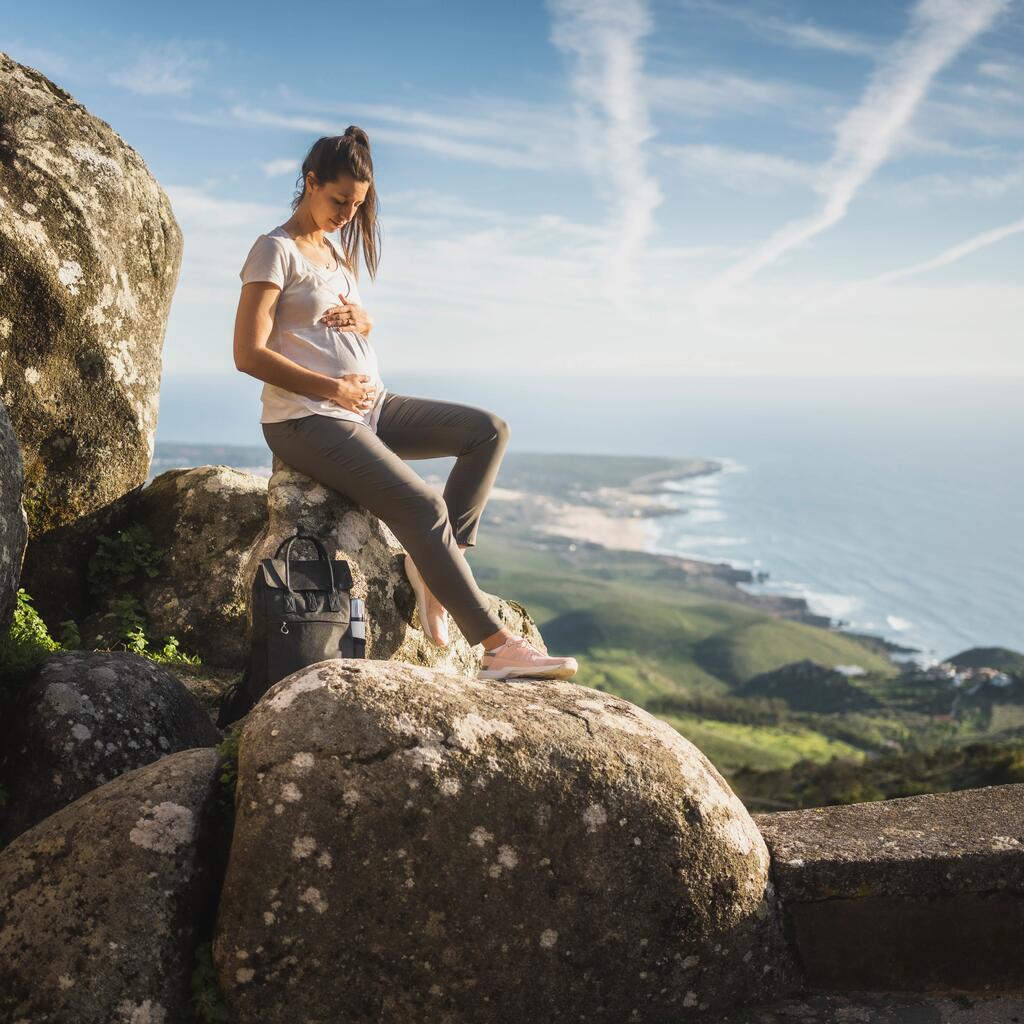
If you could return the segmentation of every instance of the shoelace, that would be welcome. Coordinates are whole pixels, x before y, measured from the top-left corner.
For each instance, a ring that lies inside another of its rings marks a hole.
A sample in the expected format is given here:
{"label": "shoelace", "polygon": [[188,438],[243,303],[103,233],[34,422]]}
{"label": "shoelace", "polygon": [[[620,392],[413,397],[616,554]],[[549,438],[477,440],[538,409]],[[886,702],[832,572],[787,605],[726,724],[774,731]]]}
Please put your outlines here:
{"label": "shoelace", "polygon": [[499,652],[504,650],[506,647],[527,648],[532,650],[536,650],[530,642],[524,637],[519,637],[513,636],[498,648],[492,651],[486,651],[485,653],[494,656]]}

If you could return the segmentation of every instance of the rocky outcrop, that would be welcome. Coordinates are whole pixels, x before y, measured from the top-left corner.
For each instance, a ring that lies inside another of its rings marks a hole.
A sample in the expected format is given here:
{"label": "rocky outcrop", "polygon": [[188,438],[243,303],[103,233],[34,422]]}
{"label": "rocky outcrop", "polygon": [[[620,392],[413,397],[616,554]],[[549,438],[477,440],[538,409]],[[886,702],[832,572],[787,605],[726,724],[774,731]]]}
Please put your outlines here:
{"label": "rocky outcrop", "polygon": [[249,715],[240,738],[234,837],[214,937],[214,956],[225,997],[237,1020],[269,1024],[300,1019],[343,1021],[664,1021],[706,1016],[726,1006],[786,989],[790,966],[779,931],[765,845],[744,807],[705,756],[671,727],[622,699],[566,682],[518,680],[497,684],[396,662],[325,662],[279,681]]}
{"label": "rocky outcrop", "polygon": [[60,809],[113,778],[176,751],[216,745],[222,738],[204,708],[169,670],[135,653],[58,652],[45,657],[21,702],[21,711],[11,725],[0,760],[0,781],[8,797],[0,821],[0,846]]}
{"label": "rocky outcrop", "polygon": [[[135,580],[121,589],[137,597],[148,621],[147,635],[155,641],[174,635],[185,651],[198,654],[206,665],[242,669],[249,645],[251,587],[260,560],[274,556],[282,540],[295,533],[299,524],[322,540],[333,558],[348,560],[354,579],[352,595],[366,600],[369,613],[367,657],[468,670],[477,668],[480,654],[468,645],[453,621],[449,648],[438,648],[420,631],[413,593],[404,570],[404,549],[384,522],[347,498],[286,466],[275,457],[273,477],[267,478],[219,465],[170,471],[89,516],[29,541],[22,579],[43,618],[53,630],[66,618],[82,624],[85,642],[103,644],[104,607],[98,596],[90,593],[88,567],[101,535],[110,536],[141,523],[164,554],[156,575]],[[543,647],[543,639],[526,610],[516,602],[493,597],[492,610],[507,627]],[[294,559],[316,558],[316,552],[306,544],[293,546]]]}
{"label": "rocky outcrop", "polygon": [[157,476],[141,493],[136,520],[147,525],[154,542],[165,554],[158,575],[143,582],[139,595],[154,637],[176,636],[185,650],[199,654],[203,662],[220,667],[241,667],[248,652],[247,611],[252,579],[245,576],[247,557],[267,523],[267,478],[224,466],[206,466],[192,469],[173,470]]}
{"label": "rocky outcrop", "polygon": [[27,540],[27,520],[21,500],[24,476],[20,448],[3,401],[0,401],[0,637],[7,634],[17,602],[17,592]]}
{"label": "rocky outcrop", "polygon": [[147,479],[157,420],[162,341],[182,256],[182,236],[168,200],[139,154],[110,128],[43,75],[0,52],[0,390],[20,442],[25,471],[25,505],[32,536],[102,507]]}
{"label": "rocky outcrop", "polygon": [[[296,532],[297,525],[321,539],[332,558],[348,559],[354,577],[352,596],[364,598],[368,609],[367,657],[463,671],[476,670],[481,654],[467,643],[454,621],[449,618],[451,640],[447,648],[438,648],[420,631],[414,596],[404,570],[404,549],[385,523],[348,498],[287,466],[275,455],[268,491],[268,518],[266,530],[252,547],[241,575],[251,582],[261,559],[273,556],[282,540]],[[543,648],[543,639],[525,608],[513,601],[491,597],[491,610],[514,634],[523,635]],[[317,558],[310,545],[293,545],[293,558]]]}
{"label": "rocky outcrop", "polygon": [[1024,991],[1024,783],[847,805],[822,807],[754,816],[772,853],[772,871],[809,987],[842,992],[857,989],[900,991]]}
{"label": "rocky outcrop", "polygon": [[192,1022],[190,981],[198,939],[208,929],[228,837],[218,823],[221,814],[216,750],[200,749],[180,752],[124,775],[87,794],[16,839],[0,853],[0,1019],[7,1021],[109,1022],[113,1024]]}
{"label": "rocky outcrop", "polygon": [[236,669],[243,665],[247,648],[246,605],[251,582],[241,578],[244,558],[266,524],[267,478],[220,465],[168,471],[93,513],[30,540],[24,560],[23,581],[39,612],[53,631],[62,620],[73,619],[78,625],[88,646],[114,646],[106,620],[109,596],[93,591],[88,568],[103,538],[115,538],[139,524],[147,529],[147,540],[163,553],[153,576],[141,573],[117,587],[117,594],[135,596],[146,619],[147,635],[155,642],[173,634],[186,652],[198,654],[205,664]]}

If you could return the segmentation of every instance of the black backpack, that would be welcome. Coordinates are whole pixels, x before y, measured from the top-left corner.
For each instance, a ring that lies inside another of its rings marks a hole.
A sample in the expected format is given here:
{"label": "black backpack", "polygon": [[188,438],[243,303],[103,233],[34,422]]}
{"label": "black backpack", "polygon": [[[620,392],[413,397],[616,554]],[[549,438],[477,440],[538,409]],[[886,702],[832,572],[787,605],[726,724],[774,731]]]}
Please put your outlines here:
{"label": "black backpack", "polygon": [[[251,593],[252,623],[248,661],[242,679],[229,689],[220,700],[217,727],[223,729],[245,715],[272,685],[289,674],[316,662],[364,655],[364,644],[357,645],[351,628],[350,593],[353,580],[347,560],[330,560],[322,541],[299,528],[296,533],[282,541],[273,557],[261,560],[254,578]],[[302,562],[290,558],[292,545],[303,540],[315,545],[319,558]]]}

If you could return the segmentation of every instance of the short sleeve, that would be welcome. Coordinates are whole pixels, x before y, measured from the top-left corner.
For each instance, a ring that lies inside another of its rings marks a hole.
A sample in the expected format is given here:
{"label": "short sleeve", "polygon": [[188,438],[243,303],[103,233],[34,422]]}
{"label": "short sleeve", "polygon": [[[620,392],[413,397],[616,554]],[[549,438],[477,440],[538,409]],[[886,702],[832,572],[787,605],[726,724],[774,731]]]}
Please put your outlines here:
{"label": "short sleeve", "polygon": [[239,275],[243,284],[259,281],[273,282],[283,289],[287,276],[287,260],[283,248],[275,238],[262,234],[254,243],[244,263]]}

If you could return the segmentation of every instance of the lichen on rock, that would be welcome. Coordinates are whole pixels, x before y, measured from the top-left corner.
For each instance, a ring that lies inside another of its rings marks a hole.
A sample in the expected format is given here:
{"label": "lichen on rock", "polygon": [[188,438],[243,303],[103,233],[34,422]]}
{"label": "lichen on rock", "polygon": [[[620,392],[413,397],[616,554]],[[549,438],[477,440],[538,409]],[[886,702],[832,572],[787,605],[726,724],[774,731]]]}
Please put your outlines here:
{"label": "lichen on rock", "polygon": [[33,537],[102,506],[145,482],[152,457],[159,401],[162,344],[183,250],[183,238],[167,197],[140,156],[116,132],[43,75],[0,52],[0,265],[5,269],[0,298],[0,396],[6,404],[21,444],[26,476],[25,508]]}
{"label": "lichen on rock", "polygon": [[[465,675],[393,662],[322,662],[279,681],[249,715],[240,738],[236,826],[214,944],[214,959],[228,1003],[241,1018],[275,1022],[320,1015],[339,1020],[415,1020],[437,1014],[471,1021],[606,1021],[682,1019],[769,995],[791,983],[791,966],[780,933],[765,844],[742,804],[703,754],[669,726],[624,700],[565,681],[517,680],[485,683]],[[247,951],[245,983],[236,979],[238,949]],[[287,800],[284,791],[298,784],[302,799]]]}

